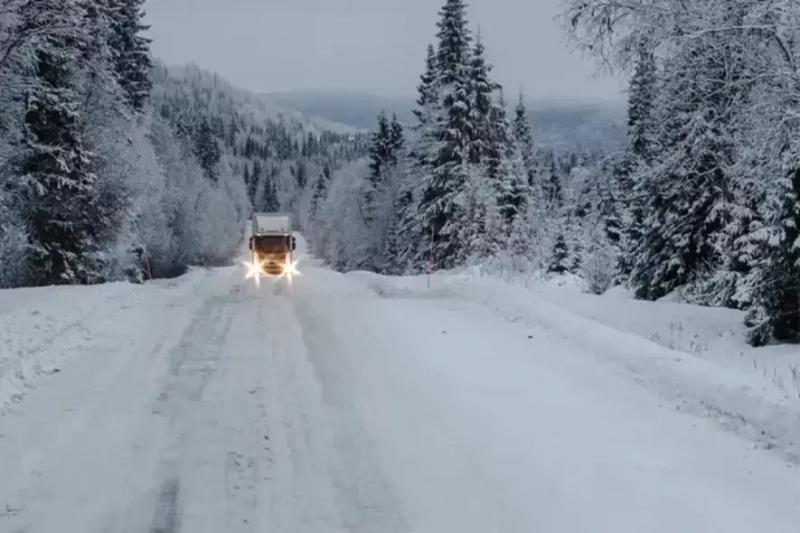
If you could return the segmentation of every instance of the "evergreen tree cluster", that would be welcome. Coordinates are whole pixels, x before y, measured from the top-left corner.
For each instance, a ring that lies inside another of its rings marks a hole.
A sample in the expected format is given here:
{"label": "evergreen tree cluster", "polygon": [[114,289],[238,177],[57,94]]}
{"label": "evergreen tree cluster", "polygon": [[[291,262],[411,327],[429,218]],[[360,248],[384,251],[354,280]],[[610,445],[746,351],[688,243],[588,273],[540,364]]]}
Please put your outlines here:
{"label": "evergreen tree cluster", "polygon": [[[532,191],[539,188],[531,129],[517,131],[507,112],[501,86],[494,81],[481,37],[474,37],[468,23],[465,3],[461,0],[448,0],[441,9],[436,44],[428,47],[424,73],[421,77],[414,124],[403,126],[381,115],[371,141],[369,168],[359,206],[367,243],[348,266],[394,272],[419,271],[428,268],[448,268],[493,257],[512,240],[513,227],[524,234],[531,222],[532,212],[540,206]],[[519,112],[527,123],[527,113],[521,98]]]}
{"label": "evergreen tree cluster", "polygon": [[256,211],[269,212],[284,210],[291,212],[301,224],[307,220],[312,187],[325,168],[336,169],[343,164],[367,155],[369,142],[365,135],[318,131],[312,126],[293,117],[274,113],[267,102],[247,92],[238,90],[216,76],[192,65],[177,69],[157,65],[153,72],[156,86],[153,96],[153,106],[163,118],[173,125],[178,134],[191,148],[209,178],[215,180],[214,173],[221,159],[230,167],[230,172],[245,183],[248,199]]}
{"label": "evergreen tree cluster", "polygon": [[[0,164],[2,179],[0,183],[0,241],[7,244],[0,249],[0,263],[13,256],[24,265],[0,279],[1,285],[65,283],[90,283],[104,280],[111,268],[107,245],[123,222],[128,190],[112,187],[104,173],[109,163],[107,145],[99,142],[98,131],[112,129],[122,116],[136,122],[150,91],[149,41],[142,35],[142,0],[42,0],[34,2],[10,2],[5,8],[0,31],[4,53],[0,70],[0,100],[4,105],[4,118],[0,127]],[[8,235],[26,235],[10,246]]]}
{"label": "evergreen tree cluster", "polygon": [[751,343],[778,341],[800,342],[800,189],[798,149],[798,109],[800,90],[800,6],[791,1],[728,0],[685,4],[662,0],[638,5],[612,5],[596,0],[568,2],[566,18],[571,21],[571,33],[576,42],[608,64],[632,73],[629,95],[629,140],[627,152],[616,157],[614,176],[622,195],[619,200],[622,225],[618,278],[629,283],[640,298],[653,300],[678,290],[686,298],[699,304],[728,306],[746,310]]}
{"label": "evergreen tree cluster", "polygon": [[[544,150],[537,148],[523,94],[512,111],[508,109],[501,85],[494,81],[483,39],[470,30],[463,0],[447,0],[440,12],[436,45],[428,45],[424,71],[420,78],[413,124],[402,125],[382,114],[370,139],[369,158],[344,167],[329,187],[318,186],[309,236],[316,253],[339,269],[364,269],[395,274],[456,267],[470,264],[496,266],[517,271],[539,268],[554,273],[580,274],[585,253],[595,253],[614,258],[622,225],[616,209],[619,195],[614,188],[608,162],[598,153]],[[597,226],[602,211],[603,247],[583,246],[588,230]]]}
{"label": "evergreen tree cluster", "polygon": [[299,210],[311,195],[306,183],[325,168],[328,175],[343,162],[366,155],[367,141],[362,135],[326,132],[298,117],[275,114],[261,98],[235,89],[216,77],[191,66],[172,70],[152,63],[141,0],[9,0],[3,4],[0,20],[0,207],[0,287],[55,284],[81,284],[176,275],[192,264],[221,264],[230,261],[240,246],[245,223],[253,210]]}

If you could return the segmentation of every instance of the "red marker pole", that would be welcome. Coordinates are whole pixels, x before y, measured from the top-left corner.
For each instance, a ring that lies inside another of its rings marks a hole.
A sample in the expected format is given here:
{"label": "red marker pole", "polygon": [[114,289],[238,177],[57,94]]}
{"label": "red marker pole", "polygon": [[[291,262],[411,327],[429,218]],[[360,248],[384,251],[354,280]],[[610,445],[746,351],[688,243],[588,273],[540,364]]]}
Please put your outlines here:
{"label": "red marker pole", "polygon": [[431,240],[429,249],[428,260],[428,274],[427,285],[429,290],[431,287],[431,282],[433,266],[433,260],[432,262],[433,253],[433,249],[435,237],[434,227],[432,225],[431,232]]}

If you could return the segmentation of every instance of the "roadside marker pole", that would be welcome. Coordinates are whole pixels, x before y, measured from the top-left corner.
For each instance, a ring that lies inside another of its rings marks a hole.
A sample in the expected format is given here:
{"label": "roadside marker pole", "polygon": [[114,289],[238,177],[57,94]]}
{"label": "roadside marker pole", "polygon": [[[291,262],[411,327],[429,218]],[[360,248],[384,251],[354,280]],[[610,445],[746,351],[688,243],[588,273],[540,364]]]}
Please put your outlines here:
{"label": "roadside marker pole", "polygon": [[431,238],[428,257],[428,273],[427,286],[429,290],[431,287],[431,282],[433,266],[432,258],[433,256],[433,249],[435,237],[435,231],[433,225],[431,228]]}

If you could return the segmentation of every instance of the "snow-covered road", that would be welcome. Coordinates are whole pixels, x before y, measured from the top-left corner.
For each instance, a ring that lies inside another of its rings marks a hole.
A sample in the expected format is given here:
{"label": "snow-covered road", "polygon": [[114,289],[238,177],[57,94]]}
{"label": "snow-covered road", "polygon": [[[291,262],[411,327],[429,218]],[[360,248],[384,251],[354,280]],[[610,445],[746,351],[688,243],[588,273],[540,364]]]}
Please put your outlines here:
{"label": "snow-covered road", "polygon": [[172,533],[269,532],[465,533],[510,532],[797,532],[800,522],[800,472],[778,454],[764,450],[702,418],[686,414],[636,380],[619,365],[603,360],[581,343],[557,334],[549,322],[507,320],[484,304],[418,291],[392,293],[379,290],[368,275],[341,275],[304,262],[302,278],[282,292],[244,282],[239,268],[199,271],[174,282],[162,282],[131,291],[124,287],[102,289],[76,327],[55,333],[50,342],[70,341],[70,355],[0,414],[0,532],[53,533],[128,532]]}

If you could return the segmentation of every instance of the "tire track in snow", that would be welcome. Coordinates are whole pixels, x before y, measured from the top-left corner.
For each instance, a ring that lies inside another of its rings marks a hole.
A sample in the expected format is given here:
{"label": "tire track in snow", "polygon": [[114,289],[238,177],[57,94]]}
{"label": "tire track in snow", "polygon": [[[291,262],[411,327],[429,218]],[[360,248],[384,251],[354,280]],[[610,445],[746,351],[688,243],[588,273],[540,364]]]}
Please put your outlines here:
{"label": "tire track in snow", "polygon": [[180,483],[178,479],[166,479],[162,485],[159,494],[157,506],[153,522],[150,533],[177,533],[180,529],[180,517],[178,505],[180,489]]}
{"label": "tire track in snow", "polygon": [[373,441],[356,412],[353,394],[354,380],[350,359],[346,354],[344,345],[313,310],[310,302],[295,299],[293,309],[302,329],[302,336],[314,377],[320,386],[322,398],[329,417],[333,420],[333,443],[336,463],[333,467],[334,483],[346,530],[354,532],[379,531],[383,533],[399,533],[409,531],[409,525],[395,487],[383,469]]}
{"label": "tire track in snow", "polygon": [[187,464],[197,452],[198,442],[204,442],[201,437],[202,427],[208,425],[206,420],[198,420],[201,415],[214,411],[203,405],[205,392],[220,366],[224,344],[230,330],[234,316],[228,295],[212,298],[205,302],[170,354],[165,383],[155,401],[153,413],[167,417],[172,436],[170,445],[164,452],[158,469],[162,476],[153,514],[151,533],[180,533],[184,503],[182,496],[191,497],[190,487],[184,487],[183,473],[193,465]]}

